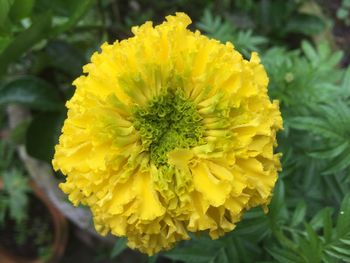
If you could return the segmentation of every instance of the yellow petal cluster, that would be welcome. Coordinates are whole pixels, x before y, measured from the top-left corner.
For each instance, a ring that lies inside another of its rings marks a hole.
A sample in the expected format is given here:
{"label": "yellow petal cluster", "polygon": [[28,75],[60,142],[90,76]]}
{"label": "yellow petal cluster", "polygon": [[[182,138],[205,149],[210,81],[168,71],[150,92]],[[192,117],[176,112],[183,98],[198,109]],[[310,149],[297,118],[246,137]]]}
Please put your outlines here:
{"label": "yellow petal cluster", "polygon": [[82,204],[90,207],[96,229],[102,236],[110,232],[117,236],[126,236],[130,247],[151,255],[163,249],[170,249],[179,240],[189,239],[189,233],[205,231],[214,239],[233,229],[244,211],[259,205],[265,207],[269,203],[280,165],[279,154],[274,154],[273,149],[276,144],[276,132],[282,128],[282,120],[277,101],[271,102],[267,94],[268,77],[256,53],[252,53],[250,60],[245,60],[231,43],[223,44],[186,28],[192,22],[186,14],[178,13],[174,16],[168,16],[165,22],[154,27],[150,21],[139,27],[132,27],[133,37],[113,44],[103,44],[100,53],[93,54],[90,64],[85,65],[83,69],[86,74],[73,81],[76,88],[74,96],[67,102],[68,114],[52,162],[55,170],[60,170],[67,178],[60,186],[74,205]]}

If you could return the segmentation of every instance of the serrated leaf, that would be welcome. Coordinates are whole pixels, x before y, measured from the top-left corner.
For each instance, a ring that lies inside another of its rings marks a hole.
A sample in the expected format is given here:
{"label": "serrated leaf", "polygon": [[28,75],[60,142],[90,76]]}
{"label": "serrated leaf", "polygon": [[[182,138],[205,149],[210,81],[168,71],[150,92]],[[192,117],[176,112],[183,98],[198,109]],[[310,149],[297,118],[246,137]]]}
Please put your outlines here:
{"label": "serrated leaf", "polygon": [[328,249],[324,252],[330,255],[335,258],[343,260],[345,262],[350,262],[350,257],[342,254],[332,249]]}
{"label": "serrated leaf", "polygon": [[19,170],[13,169],[3,173],[4,187],[5,193],[9,196],[8,200],[10,216],[11,219],[16,220],[17,223],[19,223],[26,218],[27,214],[26,215],[28,200],[28,194],[30,191],[28,184],[28,178],[23,175]]}
{"label": "serrated leaf", "polygon": [[350,246],[350,237],[349,235],[349,239],[340,239],[339,241],[345,244]]}
{"label": "serrated leaf", "polygon": [[285,250],[275,248],[269,249],[271,248],[266,248],[266,249],[278,262],[283,263],[291,263],[302,262],[301,258],[297,255],[294,253],[284,249]]}
{"label": "serrated leaf", "polygon": [[350,166],[350,149],[348,149],[348,150],[342,153],[339,157],[332,161],[325,171],[322,173],[326,175],[328,174],[331,174],[342,171]]}
{"label": "serrated leaf", "polygon": [[269,222],[266,217],[261,217],[263,218],[259,218],[251,220],[245,220],[239,223],[235,231],[238,235],[243,236],[257,236],[260,238],[262,238],[270,231],[269,226]]}
{"label": "serrated leaf", "polygon": [[350,249],[348,248],[343,248],[339,246],[333,246],[332,249],[342,255],[349,256],[350,258]]}
{"label": "serrated leaf", "polygon": [[306,130],[313,133],[320,135],[320,136],[328,138],[343,139],[341,135],[340,135],[331,127],[323,120],[318,119],[310,117],[293,117],[295,118],[290,118],[288,121],[290,126],[295,129]]}
{"label": "serrated leaf", "polygon": [[308,155],[315,158],[324,159],[331,159],[338,156],[339,155],[346,149],[349,147],[350,143],[348,142],[341,142],[340,144],[336,146],[331,148],[327,148],[320,150],[315,151],[308,153]]}

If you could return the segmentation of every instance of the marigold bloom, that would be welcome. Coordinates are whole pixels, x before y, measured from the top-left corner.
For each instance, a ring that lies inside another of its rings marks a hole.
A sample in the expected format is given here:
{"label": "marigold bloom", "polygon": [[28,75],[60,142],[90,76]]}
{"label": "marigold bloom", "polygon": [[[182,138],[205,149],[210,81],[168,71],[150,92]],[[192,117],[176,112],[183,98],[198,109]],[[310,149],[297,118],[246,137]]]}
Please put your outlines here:
{"label": "marigold bloom", "polygon": [[131,29],[135,36],[112,45],[102,44],[102,52],[93,54],[90,64],[84,66],[84,75],[75,80],[76,91],[71,100],[67,102],[68,112],[53,162],[54,169],[66,174],[66,182],[59,185],[74,205],[82,204],[91,207],[96,230],[103,235],[111,231],[115,236],[127,236],[129,246],[151,255],[163,249],[169,249],[179,240],[189,239],[189,232],[206,231],[214,239],[233,229],[245,210],[258,205],[267,206],[280,168],[279,155],[272,152],[276,142],[276,131],[282,128],[282,121],[277,101],[270,102],[267,92],[268,77],[256,53],[252,53],[251,58],[248,62],[236,51],[231,43],[224,44],[187,29],[192,20],[183,13],[178,13],[160,25],[153,28],[152,21]]}

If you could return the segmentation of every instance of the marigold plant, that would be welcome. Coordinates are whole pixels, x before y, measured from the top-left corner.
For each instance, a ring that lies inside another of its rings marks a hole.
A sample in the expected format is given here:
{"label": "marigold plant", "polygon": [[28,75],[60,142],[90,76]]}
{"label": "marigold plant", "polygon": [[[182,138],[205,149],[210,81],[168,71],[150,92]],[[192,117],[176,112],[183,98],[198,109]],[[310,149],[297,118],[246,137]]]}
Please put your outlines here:
{"label": "marigold plant", "polygon": [[250,61],[245,60],[230,42],[224,44],[187,29],[192,20],[183,13],[178,13],[154,28],[151,21],[132,29],[134,37],[112,44],[102,44],[102,52],[93,54],[90,64],[84,66],[84,75],[75,80],[76,91],[71,100],[67,102],[68,113],[54,157],[53,164],[55,170],[61,170],[67,179],[60,186],[74,205],[82,204],[90,207],[96,229],[102,236],[110,232],[117,236],[126,236],[130,247],[151,255],[163,249],[169,249],[179,240],[189,239],[189,233],[205,231],[214,239],[233,229],[245,210],[258,205],[267,206],[280,168],[279,154],[274,154],[273,149],[276,144],[276,132],[283,127],[277,101],[271,102],[267,93],[268,77],[256,53],[252,53]]}

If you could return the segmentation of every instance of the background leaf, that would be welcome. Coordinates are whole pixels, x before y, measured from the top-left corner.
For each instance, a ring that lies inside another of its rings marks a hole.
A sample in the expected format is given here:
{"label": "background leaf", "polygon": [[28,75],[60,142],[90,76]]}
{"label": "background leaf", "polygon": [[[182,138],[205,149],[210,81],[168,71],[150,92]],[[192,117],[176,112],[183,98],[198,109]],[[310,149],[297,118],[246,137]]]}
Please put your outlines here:
{"label": "background leaf", "polygon": [[63,109],[63,104],[59,97],[57,91],[47,82],[43,80],[33,76],[24,76],[8,83],[0,89],[0,107],[13,103],[21,104],[29,107],[33,109],[48,111],[54,111]]}
{"label": "background leaf", "polygon": [[26,148],[29,155],[38,159],[51,163],[54,153],[54,146],[57,144],[63,122],[66,116],[65,112],[48,112],[46,113],[42,113],[34,117],[28,128],[26,139]]}
{"label": "background leaf", "polygon": [[19,58],[23,53],[27,51],[37,43],[41,40],[48,36],[51,26],[51,13],[47,12],[38,16],[30,27],[22,32],[17,36],[14,39],[3,51],[0,55],[0,77],[4,74],[9,64]]}

